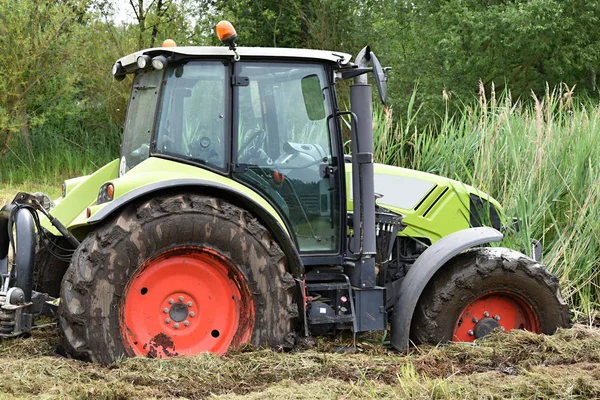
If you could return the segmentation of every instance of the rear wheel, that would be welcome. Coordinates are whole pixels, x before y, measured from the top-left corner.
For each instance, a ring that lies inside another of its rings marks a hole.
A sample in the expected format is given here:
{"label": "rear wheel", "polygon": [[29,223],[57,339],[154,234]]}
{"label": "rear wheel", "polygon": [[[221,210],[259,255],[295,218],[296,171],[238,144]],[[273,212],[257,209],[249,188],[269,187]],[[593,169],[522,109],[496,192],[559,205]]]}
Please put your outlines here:
{"label": "rear wheel", "polygon": [[87,237],[76,252],[63,282],[59,315],[62,352],[69,356],[108,364],[122,355],[160,357],[197,354],[204,351],[223,353],[244,343],[281,348],[293,345],[293,326],[299,311],[293,301],[295,281],[287,271],[285,255],[266,229],[246,211],[219,199],[192,194],[159,197],[131,207]]}
{"label": "rear wheel", "polygon": [[513,250],[502,248],[483,248],[469,251],[454,258],[435,275],[425,289],[420,298],[411,323],[411,340],[416,343],[425,343],[436,344],[441,342],[456,341],[469,342],[486,335],[494,329],[498,328],[507,331],[514,329],[523,329],[538,333],[553,334],[558,328],[570,326],[569,306],[561,299],[558,279],[546,270],[544,266]]}

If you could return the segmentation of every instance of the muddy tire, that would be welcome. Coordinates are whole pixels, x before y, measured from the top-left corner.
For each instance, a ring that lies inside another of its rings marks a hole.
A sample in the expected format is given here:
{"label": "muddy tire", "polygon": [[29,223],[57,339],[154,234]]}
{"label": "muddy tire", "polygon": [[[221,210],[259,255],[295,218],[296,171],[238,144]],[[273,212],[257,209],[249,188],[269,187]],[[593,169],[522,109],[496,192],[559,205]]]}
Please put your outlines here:
{"label": "muddy tire", "polygon": [[47,245],[51,248],[53,252],[66,257],[69,257],[73,247],[63,236],[54,236],[46,231],[47,239],[40,239],[46,241],[46,246],[38,240],[36,247],[33,283],[33,290],[44,293],[48,293],[51,297],[58,297],[60,294],[60,290],[62,279],[69,265],[68,261],[62,260],[57,258],[48,250]]}
{"label": "muddy tire", "polygon": [[[281,349],[293,346],[298,309],[294,303],[295,281],[287,271],[285,254],[264,226],[248,212],[223,200],[192,194],[158,197],[130,207],[88,236],[76,251],[63,281],[59,311],[60,352],[70,357],[108,364],[123,356],[147,355],[153,357],[194,354],[201,351],[223,352],[244,343]],[[210,344],[219,339],[219,345]]]}
{"label": "muddy tire", "polygon": [[562,300],[558,279],[545,269],[543,265],[513,250],[502,248],[482,248],[472,250],[456,256],[434,276],[421,295],[411,322],[411,340],[417,344],[425,343],[436,344],[451,341],[472,341],[487,334],[492,330],[498,328],[508,331],[512,329],[524,329],[538,333],[553,334],[558,328],[570,326],[570,317],[568,305]]}

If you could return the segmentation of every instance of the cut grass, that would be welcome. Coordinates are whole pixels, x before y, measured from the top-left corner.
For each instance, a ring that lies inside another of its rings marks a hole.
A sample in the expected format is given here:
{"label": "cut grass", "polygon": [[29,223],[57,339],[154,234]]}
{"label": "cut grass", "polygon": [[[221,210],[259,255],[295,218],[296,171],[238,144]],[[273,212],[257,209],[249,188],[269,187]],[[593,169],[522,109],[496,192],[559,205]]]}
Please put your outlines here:
{"label": "cut grass", "polygon": [[35,331],[31,338],[4,341],[0,346],[0,397],[23,398],[203,398],[213,396],[221,398],[272,398],[277,399],[350,398],[597,398],[600,394],[600,330],[577,326],[569,330],[561,330],[554,336],[538,335],[523,331],[513,331],[509,334],[495,333],[473,345],[454,344],[443,347],[423,346],[406,355],[395,353],[385,346],[359,341],[356,354],[338,354],[331,342],[321,338],[314,349],[295,353],[280,353],[269,350],[240,351],[221,357],[205,354],[189,358],[154,360],[143,358],[126,359],[107,367],[62,358],[53,355],[56,337],[51,327]]}

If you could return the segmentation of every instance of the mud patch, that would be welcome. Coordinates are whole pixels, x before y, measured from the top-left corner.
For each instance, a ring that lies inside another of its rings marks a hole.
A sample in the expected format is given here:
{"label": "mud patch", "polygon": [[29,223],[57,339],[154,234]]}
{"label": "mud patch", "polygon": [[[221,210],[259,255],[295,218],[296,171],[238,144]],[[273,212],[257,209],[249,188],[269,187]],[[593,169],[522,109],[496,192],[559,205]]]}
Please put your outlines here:
{"label": "mud patch", "polygon": [[148,344],[144,344],[144,349],[148,348],[148,358],[156,358],[173,357],[178,355],[175,348],[173,341],[169,336],[162,332],[151,338]]}

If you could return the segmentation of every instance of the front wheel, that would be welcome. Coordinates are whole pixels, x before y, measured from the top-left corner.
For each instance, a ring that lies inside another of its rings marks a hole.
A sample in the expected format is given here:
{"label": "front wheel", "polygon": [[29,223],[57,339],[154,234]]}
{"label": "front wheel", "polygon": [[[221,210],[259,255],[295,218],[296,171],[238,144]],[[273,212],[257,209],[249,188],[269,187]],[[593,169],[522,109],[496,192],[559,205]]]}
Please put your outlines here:
{"label": "front wheel", "polygon": [[502,248],[482,248],[469,251],[455,257],[434,276],[425,289],[420,298],[411,323],[411,340],[417,344],[424,343],[434,344],[451,341],[470,342],[485,335],[497,328],[507,332],[513,329],[522,329],[538,333],[553,334],[558,328],[570,326],[569,306],[561,299],[558,279],[546,270],[544,266],[513,250]]}
{"label": "front wheel", "polygon": [[244,343],[281,348],[293,345],[293,330],[298,311],[293,301],[295,281],[287,271],[285,254],[264,226],[248,212],[223,200],[194,194],[185,194],[159,197],[130,207],[87,237],[76,251],[63,281],[59,311],[59,329],[61,336],[61,349],[67,356],[108,364],[120,357],[141,355],[159,358],[178,355],[191,355],[206,351],[221,354]]}

